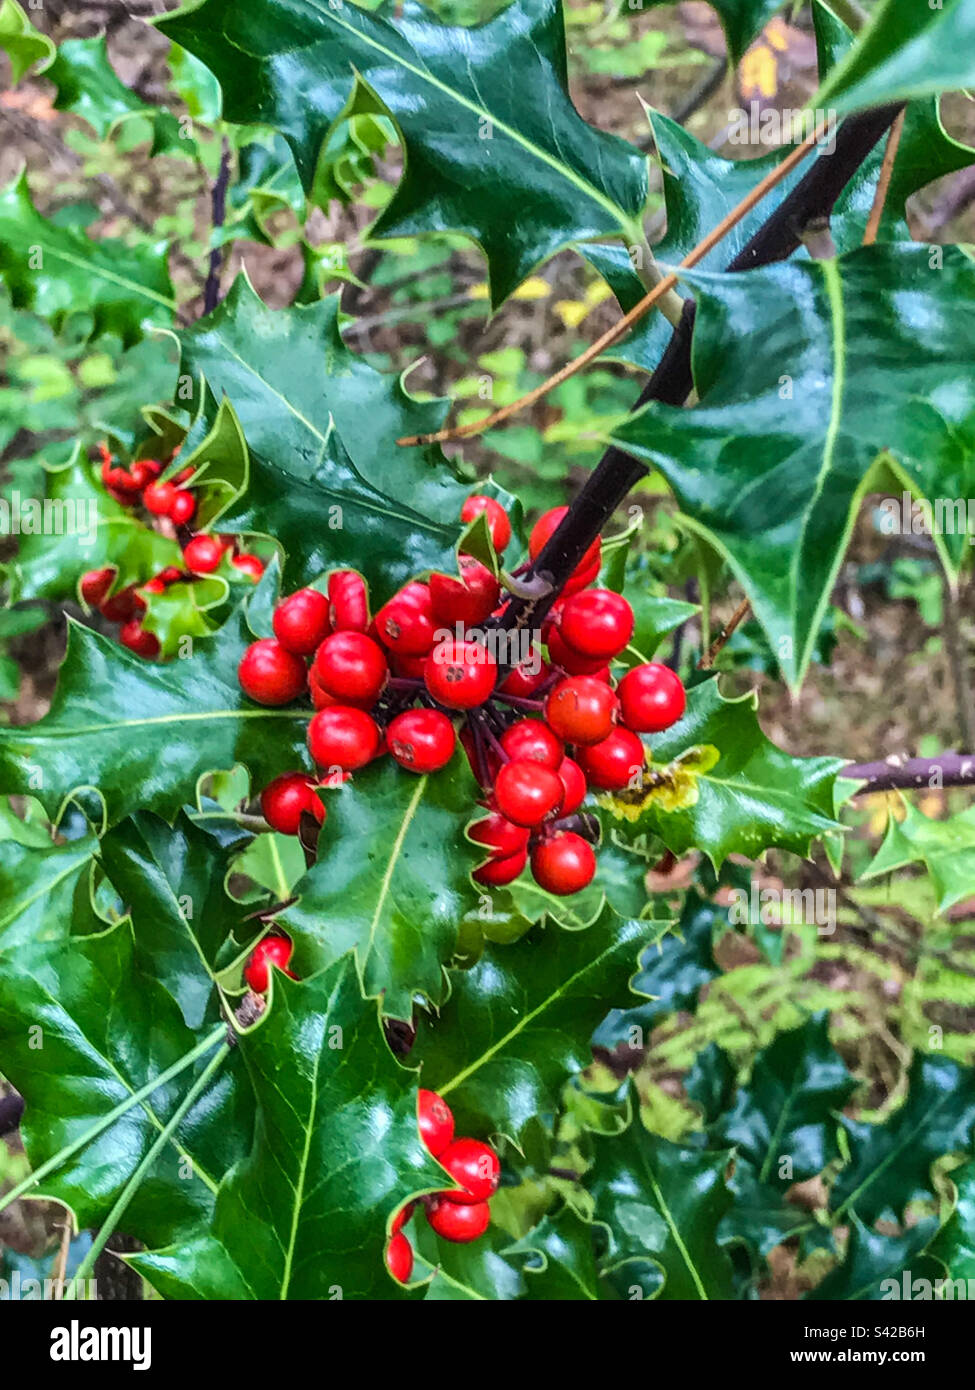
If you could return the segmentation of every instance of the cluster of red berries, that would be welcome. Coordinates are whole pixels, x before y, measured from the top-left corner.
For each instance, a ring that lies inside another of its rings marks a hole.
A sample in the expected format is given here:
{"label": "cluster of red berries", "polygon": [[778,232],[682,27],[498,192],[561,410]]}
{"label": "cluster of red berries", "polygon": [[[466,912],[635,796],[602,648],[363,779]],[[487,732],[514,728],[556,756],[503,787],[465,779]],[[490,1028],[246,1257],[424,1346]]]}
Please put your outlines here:
{"label": "cluster of red berries", "polygon": [[[304,588],[281,601],[273,617],[274,637],[257,640],[245,652],[237,673],[244,692],[259,703],[278,707],[309,693],[316,712],[310,719],[306,741],[319,775],[290,771],[271,781],[260,797],[264,816],[275,831],[298,833],[305,813],[321,824],[326,814],[314,786],[333,785],[386,753],[412,773],[431,773],[443,767],[454,754],[457,732],[482,789],[488,814],[470,828],[470,838],[488,852],[474,879],[495,887],[512,882],[528,864],[540,887],[559,895],[577,892],[591,882],[596,869],[591,818],[578,815],[589,788],[620,790],[642,776],[646,751],[639,734],[665,730],[683,715],[684,685],[670,669],[656,662],[636,666],[613,687],[609,664],[629,646],[635,625],[628,600],[611,590],[589,587],[602,562],[598,537],[573,572],[540,631],[547,661],[537,647],[502,678],[494,654],[472,629],[498,622],[510,598],[490,570],[471,556],[460,555],[458,578],[439,574],[408,583],[370,618],[366,586],[355,571],[333,571],[325,593]],[[510,520],[495,499],[475,495],[464,504],[462,520],[485,512],[495,548],[501,554],[511,538]],[[547,512],[532,529],[528,551],[535,560],[567,509]]]}
{"label": "cluster of red berries", "polygon": [[157,521],[168,519],[182,543],[184,568],[169,565],[142,585],[132,584],[111,595],[117,570],[111,566],[85,573],[80,582],[81,597],[90,608],[96,609],[109,621],[121,624],[118,641],[143,658],[155,659],[161,650],[157,637],[142,626],[141,620],[148,606],[145,595],[161,594],[173,583],[216,572],[226,552],[230,552],[230,564],[255,584],[260,578],[265,566],[258,556],[238,550],[235,536],[220,536],[204,533],[193,535],[186,529],[197,511],[197,499],[186,485],[194,470],[186,467],[171,480],[158,481],[165,464],[151,459],[138,459],[127,469],[115,464],[106,444],[100,444],[102,482],[111,496],[127,507],[141,506]]}
{"label": "cluster of red berries", "polygon": [[[500,1163],[494,1150],[480,1140],[454,1136],[454,1116],[443,1098],[433,1091],[419,1089],[418,1122],[421,1139],[431,1155],[437,1159],[459,1186],[427,1195],[419,1199],[431,1227],[439,1236],[456,1243],[472,1242],[484,1233],[490,1221],[490,1199],[497,1190],[500,1179]],[[418,1202],[410,1202],[395,1214],[385,1255],[388,1270],[399,1283],[407,1283],[411,1275],[414,1261],[413,1249],[402,1228],[410,1221]]]}

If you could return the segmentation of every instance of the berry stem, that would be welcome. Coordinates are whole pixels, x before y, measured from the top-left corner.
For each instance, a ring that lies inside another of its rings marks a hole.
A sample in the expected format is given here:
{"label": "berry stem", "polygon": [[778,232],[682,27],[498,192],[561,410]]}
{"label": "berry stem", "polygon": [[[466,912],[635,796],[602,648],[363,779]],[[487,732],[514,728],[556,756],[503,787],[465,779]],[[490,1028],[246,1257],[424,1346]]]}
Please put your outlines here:
{"label": "berry stem", "polygon": [[544,708],[544,701],[522,697],[517,697],[498,692],[491,698],[516,708],[540,713]]}
{"label": "berry stem", "polygon": [[491,729],[485,712],[481,710],[472,711],[472,718],[482,731],[485,741],[502,763],[506,763],[511,760]]}

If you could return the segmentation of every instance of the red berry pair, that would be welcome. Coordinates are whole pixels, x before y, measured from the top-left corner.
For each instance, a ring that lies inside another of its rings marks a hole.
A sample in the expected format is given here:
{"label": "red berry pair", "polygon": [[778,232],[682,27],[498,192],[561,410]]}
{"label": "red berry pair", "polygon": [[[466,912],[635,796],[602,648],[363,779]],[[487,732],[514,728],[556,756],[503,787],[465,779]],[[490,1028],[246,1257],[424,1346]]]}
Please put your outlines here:
{"label": "red berry pair", "polygon": [[[500,1164],[493,1148],[474,1138],[454,1138],[454,1117],[443,1097],[422,1088],[419,1092],[418,1121],[421,1138],[430,1153],[437,1159],[459,1186],[425,1196],[421,1201],[432,1229],[443,1238],[456,1243],[470,1242],[482,1235],[490,1222],[490,1200],[500,1183]],[[413,1268],[413,1250],[402,1229],[412,1216],[416,1203],[410,1203],[396,1214],[391,1225],[391,1237],[386,1249],[386,1262],[391,1274],[401,1283],[407,1283]]]}

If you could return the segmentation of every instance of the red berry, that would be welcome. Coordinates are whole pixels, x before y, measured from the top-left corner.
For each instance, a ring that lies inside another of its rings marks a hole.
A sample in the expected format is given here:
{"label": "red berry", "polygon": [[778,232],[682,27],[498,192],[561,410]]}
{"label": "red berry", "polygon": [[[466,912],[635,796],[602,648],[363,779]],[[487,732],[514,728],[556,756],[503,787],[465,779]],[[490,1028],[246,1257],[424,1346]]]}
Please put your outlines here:
{"label": "red berry", "polygon": [[497,668],[493,655],[480,643],[448,639],[440,644],[428,657],[424,667],[424,678],[428,692],[439,704],[456,709],[470,709],[481,705],[494,690]]}
{"label": "red berry", "polygon": [[271,965],[276,966],[293,979],[297,978],[291,970],[287,968],[293,951],[293,943],[285,936],[273,934],[265,937],[258,943],[251,955],[244,970],[245,981],[254,992],[263,993],[267,990]]}
{"label": "red berry", "polygon": [[278,640],[287,650],[298,655],[312,655],[330,632],[328,599],[316,589],[305,588],[290,595],[277,605],[272,620],[273,629]]}
{"label": "red berry", "polygon": [[529,656],[513,668],[499,687],[499,692],[522,698],[528,698],[547,680],[551,669],[541,656],[537,646],[532,646]]}
{"label": "red berry", "polygon": [[288,651],[274,639],[261,639],[251,644],[244,653],[238,668],[238,678],[244,692],[252,699],[263,705],[276,706],[287,704],[299,696],[307,688],[307,671],[303,662],[299,657]]}
{"label": "red berry", "polygon": [[401,1231],[403,1227],[411,1218],[415,1208],[416,1202],[409,1202],[398,1211],[394,1216],[391,1226],[390,1236],[395,1235]]}
{"label": "red berry", "polygon": [[599,659],[604,662],[619,654],[629,643],[633,635],[634,619],[632,607],[622,595],[607,589],[592,589],[574,595],[567,600],[562,611],[559,627],[560,636],[567,645],[587,659]]}
{"label": "red berry", "polygon": [[396,716],[387,727],[387,741],[390,753],[400,765],[416,773],[429,773],[439,770],[449,762],[455,749],[455,734],[453,725],[448,717],[440,711],[428,709],[410,709]]}
{"label": "red berry", "polygon": [[421,1140],[432,1155],[437,1158],[452,1141],[454,1133],[454,1118],[449,1106],[436,1092],[420,1088],[418,1100],[418,1123]]}
{"label": "red berry", "polygon": [[145,630],[137,618],[132,618],[125,622],[119,633],[119,642],[138,655],[148,659],[153,659],[159,655],[160,645],[155,635]]}
{"label": "red berry", "polygon": [[178,567],[174,566],[166,566],[157,576],[165,585],[169,585],[180,580],[184,577],[184,571]]}
{"label": "red berry", "polygon": [[575,893],[586,887],[593,879],[596,869],[596,857],[591,845],[578,834],[566,832],[541,841],[532,848],[531,857],[532,874],[539,886],[551,893],[558,895],[567,895]]}
{"label": "red berry", "polygon": [[472,876],[475,881],[486,886],[504,886],[513,881],[523,872],[528,860],[528,849],[526,845],[511,855],[499,858],[493,857],[480,867],[473,871]]}
{"label": "red berry", "polygon": [[458,557],[459,579],[434,572],[429,583],[434,618],[440,625],[452,627],[459,623],[466,627],[476,626],[482,623],[492,614],[500,594],[500,584],[488,568],[470,556],[462,554]]}
{"label": "red berry", "polygon": [[564,756],[564,749],[560,740],[549,726],[540,720],[526,718],[518,721],[506,729],[500,740],[501,746],[512,761],[527,761],[539,763],[553,770],[557,770]]}
{"label": "red berry", "polygon": [[144,505],[149,512],[155,515],[162,516],[169,515],[177,490],[171,482],[159,482],[151,481],[144,488],[142,500]]}
{"label": "red berry", "polygon": [[274,830],[284,834],[294,835],[299,833],[302,813],[311,814],[321,825],[325,818],[325,808],[314,790],[314,782],[307,774],[299,772],[281,774],[265,787],[261,794],[260,802],[264,817]]}
{"label": "red berry", "polygon": [[488,525],[495,550],[500,554],[505,550],[510,541],[512,535],[510,520],[506,512],[496,499],[476,494],[468,498],[463,505],[460,516],[465,523],[473,522],[482,512],[486,514]]}
{"label": "red berry", "polygon": [[134,585],[130,585],[101,603],[99,611],[106,619],[113,622],[121,623],[134,616],[145,612],[147,603],[136,593]]}
{"label": "red berry", "polygon": [[407,657],[397,656],[390,652],[390,668],[396,676],[422,680],[428,656]]}
{"label": "red berry", "polygon": [[[568,511],[568,507],[559,507],[546,512],[535,524],[530,535],[529,544],[529,551],[532,561],[536,559]],[[581,558],[573,573],[574,578],[580,576],[583,572],[591,570],[594,566],[597,574],[601,555],[601,543],[598,537],[592,543]]]}
{"label": "red berry", "polygon": [[82,599],[90,608],[97,608],[105,598],[111,587],[116,571],[110,566],[102,569],[85,572],[80,582],[80,591]]}
{"label": "red berry", "polygon": [[500,769],[494,786],[494,794],[499,812],[517,825],[531,828],[542,824],[544,820],[558,814],[562,807],[565,791],[562,781],[555,771],[537,762],[517,761],[507,763]]}
{"label": "red berry", "polygon": [[685,689],[679,677],[665,665],[653,662],[635,667],[623,677],[617,692],[624,722],[629,728],[637,732],[658,732],[668,728],[682,717],[686,706]]}
{"label": "red berry", "polygon": [[185,525],[193,518],[197,509],[196,497],[186,489],[177,489],[173,495],[168,514],[171,520],[178,525]]}
{"label": "red berry", "polygon": [[446,1201],[441,1196],[430,1200],[427,1206],[427,1217],[430,1225],[437,1235],[456,1243],[463,1243],[475,1240],[485,1232],[490,1222],[490,1210],[488,1201],[463,1205]]}
{"label": "red berry", "polygon": [[135,487],[141,491],[151,484],[162,470],[162,465],[154,460],[137,460],[131,465],[130,476]]}
{"label": "red berry", "polygon": [[525,828],[515,824],[497,812],[491,812],[487,817],[479,820],[470,826],[468,833],[470,839],[476,843],[487,846],[493,850],[495,858],[503,858],[517,853],[528,843],[529,831]]}
{"label": "red berry", "polygon": [[259,557],[250,553],[243,553],[231,558],[231,566],[241,572],[255,583],[259,582],[265,570],[265,565]]}
{"label": "red berry", "polygon": [[372,707],[388,680],[388,665],[382,648],[364,633],[353,631],[342,631],[326,637],[317,650],[313,668],[320,687],[336,699]]}
{"label": "red berry", "polygon": [[200,534],[191,539],[186,546],[183,553],[185,564],[190,571],[196,573],[211,573],[219,567],[223,553],[224,547],[216,536]]}
{"label": "red berry", "polygon": [[438,1195],[448,1202],[464,1205],[488,1200],[497,1190],[500,1179],[500,1163],[494,1150],[481,1141],[471,1138],[454,1139],[438,1156],[441,1164],[461,1186],[462,1191],[446,1190]]}
{"label": "red berry", "polygon": [[365,582],[359,574],[350,570],[342,570],[331,573],[328,583],[328,596],[330,607],[330,623],[333,631],[354,631],[365,632],[369,625],[368,598]]}
{"label": "red berry", "polygon": [[435,627],[429,585],[414,580],[405,586],[378,611],[375,621],[379,639],[386,647],[402,656],[415,656],[429,653],[434,643]]}
{"label": "red berry", "polygon": [[604,662],[600,659],[585,658],[563,641],[558,627],[552,627],[545,636],[551,662],[572,675],[597,675],[604,667]]}
{"label": "red berry", "polygon": [[314,707],[318,710],[340,703],[322,687],[317,677],[313,664],[308,673],[308,680],[309,690]]}
{"label": "red berry", "polygon": [[579,749],[579,762],[590,784],[598,788],[609,790],[620,790],[633,783],[645,764],[645,749],[641,740],[627,728],[617,727],[607,738],[596,744]]}
{"label": "red berry", "polygon": [[586,778],[580,765],[569,757],[564,757],[557,771],[565,790],[565,795],[561,811],[562,816],[568,816],[577,810],[582,805],[588,790]]}
{"label": "red berry", "polygon": [[601,559],[597,557],[596,561],[586,568],[579,567],[572,574],[563,586],[563,596],[567,597],[585,588],[594,582],[598,576],[601,566]]}
{"label": "red berry", "polygon": [[586,745],[597,743],[608,736],[617,721],[619,706],[616,696],[606,684],[591,676],[582,675],[569,677],[556,685],[546,700],[545,717],[554,732],[568,743]]}
{"label": "red berry", "polygon": [[344,705],[335,705],[319,711],[309,722],[307,737],[309,750],[316,764],[325,768],[337,768],[343,771],[354,771],[364,766],[375,757],[381,746],[380,732],[374,720],[364,711]]}
{"label": "red berry", "polygon": [[388,1270],[394,1279],[401,1284],[406,1284],[409,1280],[413,1269],[414,1257],[412,1246],[404,1234],[397,1232],[392,1237],[387,1245],[385,1257]]}

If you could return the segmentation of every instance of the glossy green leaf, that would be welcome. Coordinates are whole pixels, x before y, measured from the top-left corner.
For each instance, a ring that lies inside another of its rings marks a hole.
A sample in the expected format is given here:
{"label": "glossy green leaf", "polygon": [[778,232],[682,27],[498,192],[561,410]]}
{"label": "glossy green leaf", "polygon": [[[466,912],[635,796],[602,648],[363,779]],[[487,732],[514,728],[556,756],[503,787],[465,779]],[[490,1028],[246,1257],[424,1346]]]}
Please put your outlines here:
{"label": "glossy green leaf", "polygon": [[816,106],[826,104],[842,112],[930,94],[975,86],[975,15],[966,0],[940,0],[937,5],[915,4],[910,0],[885,0],[872,11],[870,22],[844,61],[831,73],[814,99]]}
{"label": "glossy green leaf", "polygon": [[425,776],[410,775],[388,756],[355,775],[351,783],[326,791],[327,820],[319,841],[319,859],[294,888],[298,900],[277,918],[305,946],[308,958],[319,967],[355,949],[366,995],[383,994],[383,1013],[408,1021],[417,992],[437,1004],[444,996],[443,966],[454,954],[459,922],[478,897],[468,875],[479,861],[478,852],[463,834],[478,792],[460,752],[444,770]]}
{"label": "glossy green leaf", "polygon": [[57,226],[37,213],[29,195],[26,174],[0,191],[0,278],[8,288],[15,306],[30,308],[57,326],[70,314],[89,312],[93,317],[95,335],[111,330],[128,346],[137,341],[147,324],[170,325],[176,307],[168,275],[164,248],[129,247],[119,241],[94,241],[74,228]]}
{"label": "glossy green leaf", "polygon": [[532,1117],[557,1110],[560,1085],[589,1064],[591,1031],[605,1011],[606,998],[626,999],[641,947],[664,925],[619,917],[607,904],[591,926],[571,930],[545,920],[513,946],[489,946],[473,968],[452,974],[450,997],[439,1016],[420,1016],[414,1057],[422,1063],[423,1085],[443,1095],[453,1109],[459,1133],[502,1133],[517,1141]]}
{"label": "glossy green leaf", "polygon": [[957,1198],[955,1208],[930,1249],[931,1256],[942,1263],[949,1278],[954,1279],[975,1279],[975,1161],[969,1161],[965,1166],[953,1172],[951,1176],[957,1192]]}
{"label": "glossy green leaf", "polygon": [[98,843],[93,835],[58,845],[48,843],[46,847],[32,847],[10,839],[0,839],[0,949],[11,951],[20,943],[63,939],[70,931],[82,932],[96,929],[99,925],[91,904],[91,874]]}
{"label": "glossy green leaf", "polygon": [[922,862],[930,875],[937,897],[938,913],[944,913],[957,903],[975,894],[975,807],[970,807],[944,820],[930,819],[905,799],[903,820],[890,814],[883,843],[862,877],[868,879],[892,872],[909,864]]}
{"label": "glossy green leaf", "polygon": [[239,762],[249,767],[256,786],[262,786],[284,768],[298,765],[304,752],[306,726],[311,710],[295,706],[269,708],[256,705],[243,694],[237,679],[237,664],[250,639],[239,611],[214,637],[200,640],[189,658],[164,664],[146,662],[116,643],[76,624],[69,624],[68,649],[49,713],[35,725],[0,728],[0,785],[6,792],[33,792],[54,818],[63,801],[78,787],[95,788],[110,825],[135,810],[150,810],[172,820],[184,801],[193,797],[198,779],[210,770],[229,770]]}
{"label": "glossy green leaf", "polygon": [[706,853],[717,868],[731,852],[757,859],[768,847],[777,846],[805,856],[813,839],[837,828],[832,812],[832,786],[842,762],[827,757],[796,759],[773,745],[763,734],[756,717],[757,697],[753,694],[730,700],[722,696],[715,679],[691,688],[684,716],[675,726],[649,739],[649,756],[640,787],[597,796],[605,826],[625,839],[655,834],[678,857],[694,847]]}
{"label": "glossy green leaf", "polygon": [[181,813],[173,828],[153,814],[139,812],[108,832],[100,844],[100,858],[104,869],[131,916],[139,961],[147,974],[155,973],[175,998],[189,1027],[197,1028],[214,1015],[214,976],[218,950],[241,922],[243,911],[223,889],[228,858],[219,839]]}
{"label": "glossy green leaf", "polygon": [[[22,1135],[34,1169],[89,1132],[95,1124],[197,1048],[205,1040],[187,1028],[166,988],[139,968],[131,924],[127,921],[102,934],[45,944],[21,944],[11,951],[0,938],[0,1048],[5,1074],[26,1099]],[[238,1103],[232,1064],[220,1075],[183,1122],[126,1212],[126,1232],[154,1244],[184,1236],[208,1216],[223,1171],[245,1150],[250,1130]],[[126,1111],[46,1178],[41,1192],[69,1205],[81,1226],[99,1224],[205,1062],[201,1059]]]}
{"label": "glossy green leaf", "polygon": [[180,1299],[330,1299],[396,1298],[401,1294],[383,1265],[386,1225],[396,1209],[414,1194],[442,1187],[445,1174],[420,1143],[416,1115],[416,1075],[397,1064],[384,1039],[375,1004],[360,997],[355,967],[348,956],[313,978],[298,983],[275,974],[270,1008],[260,1023],[241,1038],[238,1045],[258,1100],[257,1124],[252,1152],[221,1185],[209,1231],[180,1245],[134,1257],[133,1262],[164,1297]]}
{"label": "glossy green leaf", "polygon": [[252,0],[245,16],[233,0],[199,0],[158,22],[163,31],[203,60],[222,83],[226,119],[274,126],[290,141],[305,188],[312,189],[323,142],[352,96],[356,82],[364,82],[394,118],[407,148],[403,179],[374,230],[375,234],[405,235],[434,231],[462,232],[477,242],[488,258],[493,304],[500,304],[537,265],[569,243],[610,235],[638,243],[647,187],[644,155],[620,139],[595,130],[579,117],[567,92],[564,25],[560,0],[517,0],[495,18],[473,29],[438,24],[426,9],[410,2],[376,15],[352,6],[331,7],[316,0]]}
{"label": "glossy green leaf", "polygon": [[852,1158],[841,1171],[831,1192],[831,1206],[837,1216],[853,1210],[869,1225],[882,1218],[900,1221],[905,1205],[916,1199],[930,1198],[933,1191],[931,1165],[943,1155],[970,1151],[975,1120],[975,1078],[970,1068],[963,1068],[946,1058],[918,1055],[910,1069],[907,1099],[882,1123],[868,1124],[844,1118]]}
{"label": "glossy green leaf", "polygon": [[717,1242],[717,1229],[732,1199],[723,1177],[731,1154],[680,1147],[648,1133],[635,1113],[628,1127],[618,1136],[593,1135],[595,1160],[584,1181],[595,1202],[594,1219],[607,1227],[609,1251],[602,1263],[604,1271],[616,1269],[625,1281],[628,1265],[648,1264],[658,1266],[664,1277],[659,1299],[702,1300],[730,1298],[732,1288],[731,1263]]}
{"label": "glossy green leaf", "polygon": [[[246,491],[220,518],[223,529],[272,534],[284,548],[286,583],[300,585],[330,568],[351,566],[367,577],[374,609],[407,579],[428,568],[453,568],[454,550],[462,529],[457,520],[469,487],[461,483],[437,448],[402,449],[395,442],[399,437],[436,428],[443,418],[443,402],[420,402],[409,396],[400,378],[379,373],[345,347],[337,331],[338,299],[280,311],[268,310],[242,276],[216,312],[182,335],[182,375],[195,380],[204,374],[213,402],[227,396],[252,452]],[[219,470],[213,465],[202,476],[204,484],[219,477]]]}
{"label": "glossy green leaf", "polygon": [[563,1206],[555,1216],[548,1215],[526,1236],[508,1248],[506,1255],[510,1259],[517,1255],[527,1256],[523,1269],[526,1287],[525,1297],[531,1301],[598,1301],[610,1296],[606,1282],[601,1279],[594,1248],[593,1227],[581,1219],[569,1206]]}
{"label": "glossy green leaf", "polygon": [[614,1008],[593,1034],[592,1044],[610,1049],[622,1043],[641,1047],[659,1019],[680,1009],[693,1008],[700,992],[718,973],[713,953],[715,935],[728,927],[727,913],[706,900],[694,889],[687,894],[680,918],[674,930],[646,948],[640,959],[640,969],[632,983],[633,990],[647,997],[649,1001],[628,1009]]}
{"label": "glossy green leaf", "polygon": [[[971,490],[975,394],[966,365],[975,346],[965,304],[975,285],[975,267],[958,249],[875,245],[832,261],[776,265],[735,275],[690,277],[699,298],[694,341],[694,376],[702,403],[691,412],[651,404],[615,432],[619,443],[663,472],[681,504],[687,522],[723,555],[748,594],[790,684],[800,684],[859,506],[884,461],[906,489],[926,498],[965,498]],[[959,563],[965,543],[964,531],[935,538],[949,567]]]}
{"label": "glossy green leaf", "polygon": [[865,1300],[874,1301],[890,1295],[895,1288],[902,1297],[903,1274],[921,1254],[938,1226],[932,1219],[922,1220],[900,1235],[882,1234],[868,1228],[854,1213],[850,1219],[850,1236],[844,1259],[817,1287],[804,1296],[810,1301]]}
{"label": "glossy green leaf", "polygon": [[0,7],[0,50],[6,53],[10,61],[13,84],[17,84],[35,63],[50,60],[56,49],[51,40],[32,25],[28,16],[16,0],[2,0]]}

